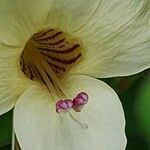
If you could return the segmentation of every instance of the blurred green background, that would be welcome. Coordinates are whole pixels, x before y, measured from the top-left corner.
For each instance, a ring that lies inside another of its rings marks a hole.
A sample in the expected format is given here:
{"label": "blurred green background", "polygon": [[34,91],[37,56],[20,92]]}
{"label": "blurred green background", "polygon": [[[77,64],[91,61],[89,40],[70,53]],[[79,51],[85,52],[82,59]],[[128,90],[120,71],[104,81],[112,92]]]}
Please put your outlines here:
{"label": "blurred green background", "polygon": [[[136,75],[135,75],[127,77],[111,78],[107,79],[103,79],[106,83],[110,85],[117,93],[118,94],[123,105],[124,110],[126,119],[126,133],[128,140],[128,142],[126,150],[150,150],[150,70],[146,70]],[[0,150],[11,150],[11,136],[12,130],[11,132],[12,116],[12,110],[4,115],[0,116]]]}

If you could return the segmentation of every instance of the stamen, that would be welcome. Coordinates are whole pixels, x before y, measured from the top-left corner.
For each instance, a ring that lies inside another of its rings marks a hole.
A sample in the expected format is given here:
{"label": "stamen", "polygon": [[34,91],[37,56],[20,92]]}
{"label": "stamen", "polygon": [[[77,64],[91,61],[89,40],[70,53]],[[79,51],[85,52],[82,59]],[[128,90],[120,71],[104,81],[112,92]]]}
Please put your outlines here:
{"label": "stamen", "polygon": [[60,114],[61,113],[66,113],[67,112],[72,108],[73,104],[73,102],[69,99],[65,99],[67,100],[61,100],[56,103],[56,112]]}
{"label": "stamen", "polygon": [[[88,95],[84,92],[79,93],[73,100],[69,99],[68,98],[68,93],[64,90],[64,86],[62,82],[63,77],[69,70],[74,65],[82,58],[81,43],[74,39],[72,39],[65,33],[59,30],[52,29],[49,29],[42,31],[33,35],[26,44],[20,58],[20,63],[21,69],[23,72],[29,79],[37,81],[38,80],[45,84],[51,95],[56,103],[56,112],[59,114],[64,114],[71,110],[72,109],[76,111],[76,112],[80,112],[83,107],[88,101]],[[78,116],[74,116],[69,112],[70,117],[84,129],[88,129],[88,124],[86,123],[81,122],[78,118]],[[56,102],[57,98],[62,99],[62,98],[65,100],[60,100]]]}
{"label": "stamen", "polygon": [[75,118],[70,112],[69,114],[71,118],[72,119],[78,124],[80,125],[82,129],[87,130],[89,126],[88,125],[87,123],[81,122],[80,123],[79,119]]}
{"label": "stamen", "polygon": [[83,92],[79,93],[73,100],[73,108],[76,112],[80,112],[84,106],[84,105],[88,103],[88,97],[87,93]]}
{"label": "stamen", "polygon": [[69,99],[63,100],[58,101],[56,104],[56,112],[60,114],[63,114],[68,112],[70,113],[68,113],[71,118],[72,119],[78,124],[83,128],[81,129],[87,130],[88,128],[88,124],[80,121],[81,120],[77,118],[78,116],[75,117],[71,112],[69,112],[72,108],[77,112],[80,112],[84,105],[87,104],[88,100],[88,96],[87,93],[83,92],[79,93],[73,100],[73,101]]}

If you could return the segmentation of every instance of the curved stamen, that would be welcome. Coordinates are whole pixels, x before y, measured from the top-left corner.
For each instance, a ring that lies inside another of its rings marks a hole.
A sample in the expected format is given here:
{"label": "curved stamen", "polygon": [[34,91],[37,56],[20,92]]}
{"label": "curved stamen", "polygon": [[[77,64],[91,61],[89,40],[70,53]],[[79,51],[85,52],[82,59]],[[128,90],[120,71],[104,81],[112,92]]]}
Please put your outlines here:
{"label": "curved stamen", "polygon": [[81,119],[77,119],[77,115],[76,117],[74,116],[70,113],[69,114],[69,115],[71,118],[72,119],[78,124],[80,125],[82,129],[87,130],[89,126],[88,125],[87,123],[79,121]]}

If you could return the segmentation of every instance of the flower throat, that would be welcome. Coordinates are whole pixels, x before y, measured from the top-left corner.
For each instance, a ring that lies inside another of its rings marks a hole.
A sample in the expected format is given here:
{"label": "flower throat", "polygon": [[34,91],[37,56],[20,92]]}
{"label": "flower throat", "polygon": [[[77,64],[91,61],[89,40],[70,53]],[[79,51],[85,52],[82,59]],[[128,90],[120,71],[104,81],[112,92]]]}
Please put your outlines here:
{"label": "flower throat", "polygon": [[63,114],[68,112],[69,116],[83,129],[88,129],[88,124],[80,121],[77,117],[73,115],[70,111],[73,110],[76,112],[80,112],[81,110],[88,101],[88,95],[84,92],[79,93],[78,95],[73,98],[73,100],[69,99],[68,100],[68,95],[64,90],[64,86],[61,79],[69,70],[72,66],[76,64],[81,58],[81,44],[75,40],[71,39],[68,35],[59,30],[49,29],[50,30],[45,30],[37,33],[32,36],[26,44],[20,58],[20,64],[22,72],[30,79],[33,80],[37,80],[45,84],[54,100],[55,101],[56,111],[59,114]]}
{"label": "flower throat", "polygon": [[63,32],[59,30],[51,29],[47,29],[49,30],[44,30],[33,35],[26,44],[24,49],[20,58],[20,63],[21,69],[26,76],[32,80],[37,80],[42,82],[46,85],[50,92],[56,94],[55,92],[59,93],[60,95],[60,91],[64,91],[60,80],[71,67],[80,60],[81,56],[81,44],[75,40],[70,38],[68,35]]}

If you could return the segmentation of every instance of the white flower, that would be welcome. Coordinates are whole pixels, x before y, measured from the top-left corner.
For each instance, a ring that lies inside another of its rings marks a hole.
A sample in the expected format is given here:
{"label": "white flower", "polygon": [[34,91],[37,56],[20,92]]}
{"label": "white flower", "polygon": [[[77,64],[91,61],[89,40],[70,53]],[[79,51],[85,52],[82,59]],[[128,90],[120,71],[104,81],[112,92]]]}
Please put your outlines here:
{"label": "white flower", "polygon": [[32,0],[1,0],[0,3],[0,115],[6,112],[14,107],[14,129],[20,145],[23,150],[84,150],[124,150],[126,145],[126,139],[124,130],[125,124],[123,110],[121,104],[117,95],[109,86],[93,77],[104,78],[109,77],[130,75],[141,71],[150,67],[150,17],[149,12],[150,4],[150,0],[111,0]]}

